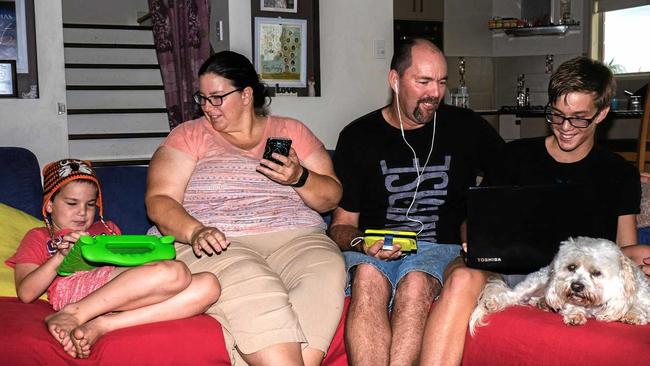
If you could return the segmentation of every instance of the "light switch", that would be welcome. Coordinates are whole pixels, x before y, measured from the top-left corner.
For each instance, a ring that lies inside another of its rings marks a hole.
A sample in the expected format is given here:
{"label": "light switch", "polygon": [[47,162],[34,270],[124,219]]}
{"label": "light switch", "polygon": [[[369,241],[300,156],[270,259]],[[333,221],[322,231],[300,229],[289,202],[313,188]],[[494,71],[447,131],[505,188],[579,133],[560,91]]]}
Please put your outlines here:
{"label": "light switch", "polygon": [[220,20],[216,23],[216,37],[218,40],[219,41],[223,41],[223,22],[224,21]]}
{"label": "light switch", "polygon": [[386,57],[386,48],[385,50],[386,43],[384,39],[376,39],[378,40],[374,40],[374,57],[377,59],[385,59]]}

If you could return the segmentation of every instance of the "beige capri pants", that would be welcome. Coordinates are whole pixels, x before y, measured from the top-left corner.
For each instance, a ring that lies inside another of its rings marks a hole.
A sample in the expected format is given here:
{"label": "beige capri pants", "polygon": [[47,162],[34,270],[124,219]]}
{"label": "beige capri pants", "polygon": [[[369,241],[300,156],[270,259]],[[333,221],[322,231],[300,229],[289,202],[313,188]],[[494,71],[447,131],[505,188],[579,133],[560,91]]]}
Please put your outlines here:
{"label": "beige capri pants", "polygon": [[275,344],[293,342],[301,343],[303,348],[310,347],[326,353],[340,320],[343,306],[346,276],[344,259],[337,245],[319,228],[306,228],[228,238],[232,243],[224,252],[210,256],[205,255],[197,259],[189,245],[177,244],[177,258],[186,263],[192,273],[206,271],[216,274],[223,290],[218,301],[205,312],[221,322],[232,364],[245,364],[234,347],[246,355]]}

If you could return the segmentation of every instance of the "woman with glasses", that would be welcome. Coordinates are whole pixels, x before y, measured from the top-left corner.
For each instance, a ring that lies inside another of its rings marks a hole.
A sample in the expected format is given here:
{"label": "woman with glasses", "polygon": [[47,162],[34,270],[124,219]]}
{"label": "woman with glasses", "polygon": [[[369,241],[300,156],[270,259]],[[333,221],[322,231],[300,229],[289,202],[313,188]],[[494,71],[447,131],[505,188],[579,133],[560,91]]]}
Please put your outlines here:
{"label": "woman with glasses", "polygon": [[[343,303],[345,280],[344,262],[337,245],[324,234],[326,226],[320,214],[336,207],[343,190],[334,173],[331,160],[323,145],[303,123],[293,119],[268,115],[266,109],[267,91],[249,60],[236,52],[224,51],[211,56],[199,69],[199,88],[193,99],[202,107],[202,118],[183,123],[174,129],[153,156],[149,168],[146,199],[148,214],[160,232],[177,238],[177,259],[184,261],[193,272],[209,271],[217,276],[223,288],[222,297],[207,312],[222,324],[231,359],[236,364],[316,365],[321,363],[340,319]],[[279,138],[292,141],[287,156],[277,153],[262,159],[268,138]]]}
{"label": "woman with glasses", "polygon": [[[616,86],[612,73],[605,65],[584,57],[577,57],[562,64],[551,77],[548,89],[549,102],[544,113],[552,133],[548,136],[514,141],[506,145],[503,181],[495,183],[517,185],[580,184],[600,208],[593,214],[594,226],[602,229],[602,237],[616,242],[637,264],[642,265],[644,259],[650,264],[650,246],[637,246],[636,225],[636,215],[640,210],[640,179],[638,171],[621,157],[595,144],[595,132],[597,127],[606,117]],[[467,267],[460,257],[449,265],[445,274],[446,280],[441,294],[427,321],[421,360],[422,365],[445,365],[460,364],[462,357],[469,319],[488,278],[502,279],[511,288],[526,277],[522,275],[502,275]]]}

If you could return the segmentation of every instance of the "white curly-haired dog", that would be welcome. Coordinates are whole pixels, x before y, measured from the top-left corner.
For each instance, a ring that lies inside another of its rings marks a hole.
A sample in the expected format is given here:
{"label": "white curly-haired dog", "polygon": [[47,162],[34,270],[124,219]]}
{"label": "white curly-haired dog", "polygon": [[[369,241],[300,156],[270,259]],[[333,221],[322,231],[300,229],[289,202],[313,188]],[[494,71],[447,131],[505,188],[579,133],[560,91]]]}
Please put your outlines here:
{"label": "white curly-haired dog", "polygon": [[477,305],[470,319],[470,331],[473,336],[477,327],[485,325],[484,318],[487,314],[500,311],[509,306],[518,305],[535,305],[543,309],[559,312],[567,325],[582,325],[591,317],[603,321],[620,321],[625,323],[642,325],[650,322],[650,285],[645,276],[632,260],[625,256],[617,245],[609,240],[580,237],[562,242],[558,252],[550,265],[530,274],[511,290],[501,279],[491,278],[481,294]]}

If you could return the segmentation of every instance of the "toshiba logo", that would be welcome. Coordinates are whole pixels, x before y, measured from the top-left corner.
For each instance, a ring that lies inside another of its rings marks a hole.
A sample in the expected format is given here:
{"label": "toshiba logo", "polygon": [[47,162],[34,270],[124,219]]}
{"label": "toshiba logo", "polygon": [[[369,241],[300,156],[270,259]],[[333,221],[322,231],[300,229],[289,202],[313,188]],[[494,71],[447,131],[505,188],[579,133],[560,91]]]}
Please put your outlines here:
{"label": "toshiba logo", "polygon": [[480,257],[476,259],[478,260],[476,261],[481,262],[500,262],[502,261],[500,257]]}

